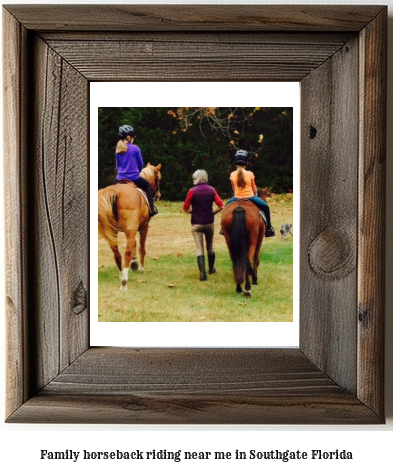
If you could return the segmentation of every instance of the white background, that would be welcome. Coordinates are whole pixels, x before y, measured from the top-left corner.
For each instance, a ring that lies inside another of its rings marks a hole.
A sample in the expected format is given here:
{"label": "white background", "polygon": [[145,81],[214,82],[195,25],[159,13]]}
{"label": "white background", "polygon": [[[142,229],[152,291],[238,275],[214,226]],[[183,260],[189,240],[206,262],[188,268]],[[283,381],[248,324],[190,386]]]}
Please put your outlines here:
{"label": "white background", "polygon": [[[393,206],[393,188],[389,185],[393,180],[393,135],[388,132],[387,201],[387,247],[386,336],[386,404],[387,424],[383,426],[181,426],[110,426],[16,425],[0,424],[0,466],[2,472],[67,473],[85,473],[91,468],[97,474],[113,470],[120,474],[134,472],[149,472],[153,469],[162,472],[219,472],[223,470],[232,473],[243,471],[248,473],[300,471],[306,473],[356,472],[361,473],[372,472],[391,473],[393,469],[391,454],[393,443],[393,327],[392,319],[393,295],[393,222],[391,218]],[[354,461],[292,461],[285,463],[278,461],[186,461],[176,463],[172,461],[66,461],[43,461],[39,459],[41,449],[60,451],[71,449],[76,451],[140,450],[157,449],[199,451],[269,450],[273,449],[310,451],[314,449],[353,451]],[[348,4],[389,4],[389,49],[388,106],[388,131],[393,129],[392,76],[393,52],[392,19],[393,0],[383,2],[358,0],[353,2],[341,2]],[[2,373],[5,365],[4,322],[0,324],[2,348],[0,366]],[[87,4],[110,3],[133,3],[121,1],[105,2],[83,0],[83,2],[68,1],[56,3],[83,3]],[[207,3],[260,4],[264,2],[221,2],[217,0],[213,2],[176,2],[181,3]],[[309,4],[315,3],[306,0],[290,2],[268,0],[269,4],[298,3]],[[4,376],[1,376],[0,405],[4,407]],[[0,205],[0,225],[3,225],[3,201]],[[0,228],[0,248],[4,249],[3,232]],[[4,285],[0,285],[1,301],[4,302]],[[340,2],[332,1],[318,1],[322,4],[335,4]],[[10,0],[6,3],[29,3],[25,0],[20,2]],[[169,0],[157,3],[176,3]],[[3,302],[1,314],[5,314]],[[33,3],[54,3],[50,1]],[[135,3],[155,3],[140,1]]]}
{"label": "white background", "polygon": [[[295,232],[293,241],[294,247],[294,281],[293,322],[269,323],[245,323],[237,322],[225,324],[225,330],[220,322],[200,323],[131,323],[98,323],[98,279],[97,275],[98,259],[97,239],[92,239],[90,251],[90,311],[90,344],[96,346],[165,347],[298,347],[299,335],[299,267],[298,234]],[[90,84],[90,145],[91,167],[90,173],[91,205],[91,215],[97,215],[98,135],[98,107],[147,106],[170,106],[168,98],[175,99],[175,103],[191,105],[198,103],[213,104],[219,106],[231,105],[227,102],[233,88],[233,83],[134,83],[132,104],[124,101],[130,87],[129,83],[119,82],[114,89],[113,83],[95,82]],[[230,103],[234,106],[293,107],[294,125],[294,206],[294,228],[298,229],[299,212],[300,134],[300,90],[299,83],[236,83],[241,91],[241,103]],[[90,223],[91,235],[97,235],[96,222],[92,219]],[[191,104],[189,90],[193,90]]]}

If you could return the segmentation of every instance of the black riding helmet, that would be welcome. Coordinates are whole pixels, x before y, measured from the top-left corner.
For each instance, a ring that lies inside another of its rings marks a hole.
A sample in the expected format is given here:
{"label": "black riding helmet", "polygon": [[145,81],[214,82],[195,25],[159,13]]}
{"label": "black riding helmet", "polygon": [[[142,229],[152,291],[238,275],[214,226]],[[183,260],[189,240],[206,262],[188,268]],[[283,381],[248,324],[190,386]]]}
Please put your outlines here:
{"label": "black riding helmet", "polygon": [[127,136],[135,137],[136,135],[135,131],[133,127],[129,125],[123,125],[119,127],[118,136],[121,138],[126,139]]}
{"label": "black riding helmet", "polygon": [[236,151],[235,156],[235,164],[240,166],[245,165],[248,163],[249,153],[245,150],[240,150],[240,149]]}

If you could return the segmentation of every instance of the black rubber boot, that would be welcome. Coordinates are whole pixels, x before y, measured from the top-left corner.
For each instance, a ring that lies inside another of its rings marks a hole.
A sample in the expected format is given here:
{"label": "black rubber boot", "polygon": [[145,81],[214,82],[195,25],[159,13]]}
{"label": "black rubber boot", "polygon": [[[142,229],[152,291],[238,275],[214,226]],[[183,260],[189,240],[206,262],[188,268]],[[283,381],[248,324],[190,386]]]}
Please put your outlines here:
{"label": "black rubber boot", "polygon": [[205,257],[203,256],[198,256],[197,258],[198,266],[200,274],[200,281],[206,281],[207,279],[205,265]]}
{"label": "black rubber boot", "polygon": [[274,229],[271,224],[270,209],[268,206],[266,206],[262,209],[265,214],[267,222],[266,234],[265,237],[273,237],[275,236],[275,232]]}
{"label": "black rubber boot", "polygon": [[269,225],[266,230],[266,235],[264,236],[269,237],[273,237],[275,236],[275,232],[273,227],[270,224],[270,228]]}
{"label": "black rubber boot", "polygon": [[209,274],[213,274],[216,273],[216,270],[214,266],[215,262],[215,253],[211,254],[208,254],[208,258]]}

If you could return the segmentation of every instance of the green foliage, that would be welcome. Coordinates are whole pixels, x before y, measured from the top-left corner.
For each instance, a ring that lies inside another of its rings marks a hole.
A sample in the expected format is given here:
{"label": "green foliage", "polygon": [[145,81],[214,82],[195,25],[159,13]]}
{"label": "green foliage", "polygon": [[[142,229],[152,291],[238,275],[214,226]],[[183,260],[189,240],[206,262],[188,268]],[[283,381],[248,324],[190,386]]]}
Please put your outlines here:
{"label": "green foliage", "polygon": [[[221,117],[221,124],[229,124],[224,131],[210,121],[198,119],[198,114],[193,115],[185,126],[178,113],[180,109],[197,109],[193,108],[146,107],[142,108],[124,107],[122,108],[100,108],[98,117],[99,137],[99,159],[98,187],[102,188],[112,183],[116,176],[115,163],[115,152],[118,127],[123,124],[130,124],[135,128],[137,136],[135,142],[141,149],[145,165],[149,162],[155,165],[162,163],[162,178],[161,189],[163,198],[168,201],[183,200],[192,184],[192,174],[197,169],[205,169],[209,176],[209,184],[216,188],[222,199],[231,196],[232,192],[229,179],[230,172],[234,169],[233,156],[236,148],[243,148],[251,151],[251,161],[248,168],[255,173],[257,185],[261,187],[269,186],[272,191],[278,193],[292,191],[293,143],[292,108],[237,108],[229,121],[226,117],[230,116],[234,108],[202,108],[215,110],[214,117]],[[260,135],[264,137],[261,142]]]}

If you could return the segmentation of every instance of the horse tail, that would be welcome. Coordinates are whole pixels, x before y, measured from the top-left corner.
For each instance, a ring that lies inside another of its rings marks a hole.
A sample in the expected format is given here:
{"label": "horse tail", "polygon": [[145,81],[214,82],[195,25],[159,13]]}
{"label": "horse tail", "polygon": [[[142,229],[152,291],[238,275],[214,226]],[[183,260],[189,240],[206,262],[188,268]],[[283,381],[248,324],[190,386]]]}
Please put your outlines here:
{"label": "horse tail", "polygon": [[233,218],[229,243],[233,266],[234,277],[237,284],[242,284],[246,278],[249,267],[248,253],[249,243],[246,225],[246,214],[244,208],[238,206],[233,212]]}
{"label": "horse tail", "polygon": [[117,201],[119,192],[114,187],[110,186],[98,191],[98,229],[101,236],[108,242],[111,247],[117,246],[117,234],[119,229],[117,223]]}

